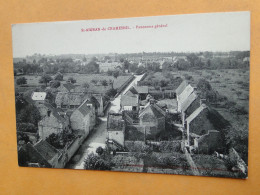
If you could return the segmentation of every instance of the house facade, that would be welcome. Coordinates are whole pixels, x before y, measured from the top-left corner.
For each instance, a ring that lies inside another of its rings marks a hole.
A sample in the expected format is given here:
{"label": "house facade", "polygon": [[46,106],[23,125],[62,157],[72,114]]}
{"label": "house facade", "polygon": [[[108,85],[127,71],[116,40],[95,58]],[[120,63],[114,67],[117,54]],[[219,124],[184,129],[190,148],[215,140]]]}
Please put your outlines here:
{"label": "house facade", "polygon": [[94,103],[92,102],[88,99],[87,99],[71,114],[70,118],[71,128],[74,130],[80,130],[84,132],[85,134],[86,137],[94,127],[96,123],[96,112]]}
{"label": "house facade", "polygon": [[108,143],[116,145],[118,147],[117,145],[119,145],[123,147],[125,146],[125,122],[121,114],[109,113],[107,123],[107,137]]}
{"label": "house facade", "polygon": [[145,127],[146,135],[148,137],[153,137],[157,135],[160,132],[165,130],[165,117],[166,113],[158,106],[154,103],[148,103],[148,104],[139,114],[139,125]]}
{"label": "house facade", "polygon": [[69,130],[69,118],[65,115],[64,114],[59,112],[54,109],[53,110],[49,110],[48,109],[47,114],[38,124],[38,132],[41,139],[45,140],[50,134],[55,133],[53,134],[58,134],[66,130]]}

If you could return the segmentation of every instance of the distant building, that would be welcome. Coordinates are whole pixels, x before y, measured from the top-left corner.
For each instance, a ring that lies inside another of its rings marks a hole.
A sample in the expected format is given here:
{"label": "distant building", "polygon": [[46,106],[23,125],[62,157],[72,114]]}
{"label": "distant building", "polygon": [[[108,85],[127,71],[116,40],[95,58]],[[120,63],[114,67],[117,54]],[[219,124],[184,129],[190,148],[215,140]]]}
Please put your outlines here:
{"label": "distant building", "polygon": [[64,83],[66,84],[62,84],[59,88],[58,86],[58,91],[60,92],[64,92],[68,93],[71,92],[75,92],[75,90],[77,86],[71,83]]}
{"label": "distant building", "polygon": [[37,101],[44,102],[46,98],[47,94],[46,92],[33,92],[31,96],[32,100]]}
{"label": "distant building", "polygon": [[74,92],[70,93],[66,92],[58,92],[58,94],[56,96],[55,102],[58,108],[67,109],[75,109],[79,107],[84,101],[84,100],[89,96],[83,93]]}
{"label": "distant building", "polygon": [[49,110],[47,111],[47,115],[40,121],[39,121],[38,125],[39,135],[41,139],[45,140],[50,134],[55,133],[53,134],[58,134],[64,131],[65,130],[69,130],[69,120],[67,116],[64,113],[60,112],[59,112],[55,109],[51,110]]}

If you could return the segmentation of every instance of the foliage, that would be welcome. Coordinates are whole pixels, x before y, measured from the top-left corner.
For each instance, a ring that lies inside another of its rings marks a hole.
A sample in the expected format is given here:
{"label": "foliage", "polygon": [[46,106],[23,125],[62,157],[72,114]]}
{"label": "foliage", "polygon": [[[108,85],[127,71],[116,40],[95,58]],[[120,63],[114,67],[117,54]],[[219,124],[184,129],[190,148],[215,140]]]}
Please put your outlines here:
{"label": "foliage", "polygon": [[76,83],[76,79],[72,78],[74,77],[69,77],[68,80],[68,82],[73,83],[73,84]]}
{"label": "foliage", "polygon": [[43,74],[40,79],[39,82],[40,83],[44,83],[47,87],[47,85],[52,79],[52,77],[46,74]]}
{"label": "foliage", "polygon": [[96,149],[96,153],[100,155],[102,155],[104,151],[105,150],[101,147],[99,147]]}
{"label": "foliage", "polygon": [[92,153],[88,155],[84,162],[84,168],[90,170],[111,170],[112,166],[111,162],[106,160],[101,157],[103,156],[100,156],[96,155]]}
{"label": "foliage", "polygon": [[54,77],[54,80],[62,81],[63,79],[63,75],[62,74],[58,72]]}
{"label": "foliage", "polygon": [[50,84],[51,88],[58,88],[60,85],[60,81],[56,80],[55,80]]}
{"label": "foliage", "polygon": [[117,94],[117,90],[112,88],[108,90],[105,94],[107,96],[111,98],[115,96]]}
{"label": "foliage", "polygon": [[53,146],[58,149],[60,149],[64,148],[64,146],[75,139],[75,135],[71,132],[67,130],[64,131],[58,134],[53,134],[55,133],[50,134],[46,139],[47,142]]}
{"label": "foliage", "polygon": [[247,163],[248,159],[248,128],[245,124],[245,126],[240,126],[230,127],[226,129],[225,130],[225,137],[226,143],[228,147],[229,148],[233,147],[239,154],[243,160]]}
{"label": "foliage", "polygon": [[159,145],[159,150],[162,152],[180,152],[181,150],[181,143],[179,142],[161,141]]}
{"label": "foliage", "polygon": [[101,83],[103,86],[107,86],[108,84],[107,80],[102,80]]}
{"label": "foliage", "polygon": [[20,77],[22,78],[18,78],[16,81],[17,85],[27,84],[27,79],[24,77]]}
{"label": "foliage", "polygon": [[37,133],[37,129],[34,124],[30,123],[17,123],[17,131],[22,132],[24,132]]}
{"label": "foliage", "polygon": [[38,122],[39,122],[41,118],[40,113],[37,108],[33,105],[29,104],[24,104],[21,108],[17,109],[16,110],[16,119],[17,123],[30,123],[36,126],[38,126]]}

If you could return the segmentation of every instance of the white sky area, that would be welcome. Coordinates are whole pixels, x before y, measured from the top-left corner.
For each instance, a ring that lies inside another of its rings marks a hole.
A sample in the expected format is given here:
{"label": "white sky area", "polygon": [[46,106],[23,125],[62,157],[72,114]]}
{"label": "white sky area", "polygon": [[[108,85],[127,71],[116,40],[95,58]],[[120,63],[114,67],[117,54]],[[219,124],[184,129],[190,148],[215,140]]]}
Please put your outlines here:
{"label": "white sky area", "polygon": [[[17,24],[12,25],[13,43],[13,57],[24,57],[35,53],[59,55],[60,54],[88,54],[123,53],[150,52],[167,52],[171,51],[178,52],[215,51],[250,50],[250,12],[225,12],[221,13],[195,14],[132,18],[92,20],[80,21],[37,23]],[[118,26],[128,26],[132,29],[127,30],[105,31],[81,32],[81,29],[92,28],[115,27]],[[167,24],[168,28],[136,29],[136,25],[143,26],[156,25]]]}

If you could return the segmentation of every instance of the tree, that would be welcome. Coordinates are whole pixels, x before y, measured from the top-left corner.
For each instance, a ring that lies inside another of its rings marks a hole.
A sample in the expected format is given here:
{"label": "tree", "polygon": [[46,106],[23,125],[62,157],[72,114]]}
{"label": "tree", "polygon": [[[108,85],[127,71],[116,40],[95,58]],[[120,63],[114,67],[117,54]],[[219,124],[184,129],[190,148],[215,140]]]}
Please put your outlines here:
{"label": "tree", "polygon": [[99,156],[92,153],[88,155],[84,162],[84,168],[90,170],[111,170],[112,166],[111,168],[111,163],[108,161],[106,161]]}
{"label": "tree", "polygon": [[96,149],[96,153],[100,155],[102,155],[104,151],[105,150],[101,147],[99,147]]}
{"label": "tree", "polygon": [[53,78],[49,75],[45,74],[43,74],[39,81],[39,83],[44,83],[47,87],[47,85],[52,79]]}
{"label": "tree", "polygon": [[107,86],[108,84],[107,80],[102,80],[101,84],[104,86]]}
{"label": "tree", "polygon": [[68,82],[73,83],[73,84],[77,82],[76,81],[73,77],[69,77],[68,80]]}
{"label": "tree", "polygon": [[60,81],[56,80],[55,80],[50,84],[51,88],[58,88],[60,85]]}
{"label": "tree", "polygon": [[119,75],[119,71],[115,71],[112,73],[114,78],[115,78],[116,80]]}
{"label": "tree", "polygon": [[54,77],[54,80],[62,81],[63,79],[63,75],[62,74],[58,72]]}
{"label": "tree", "polygon": [[20,77],[22,78],[18,78],[16,81],[17,85],[27,84],[27,79],[24,77]]}
{"label": "tree", "polygon": [[96,84],[97,84],[98,81],[94,79],[93,80],[92,78],[91,83]]}

